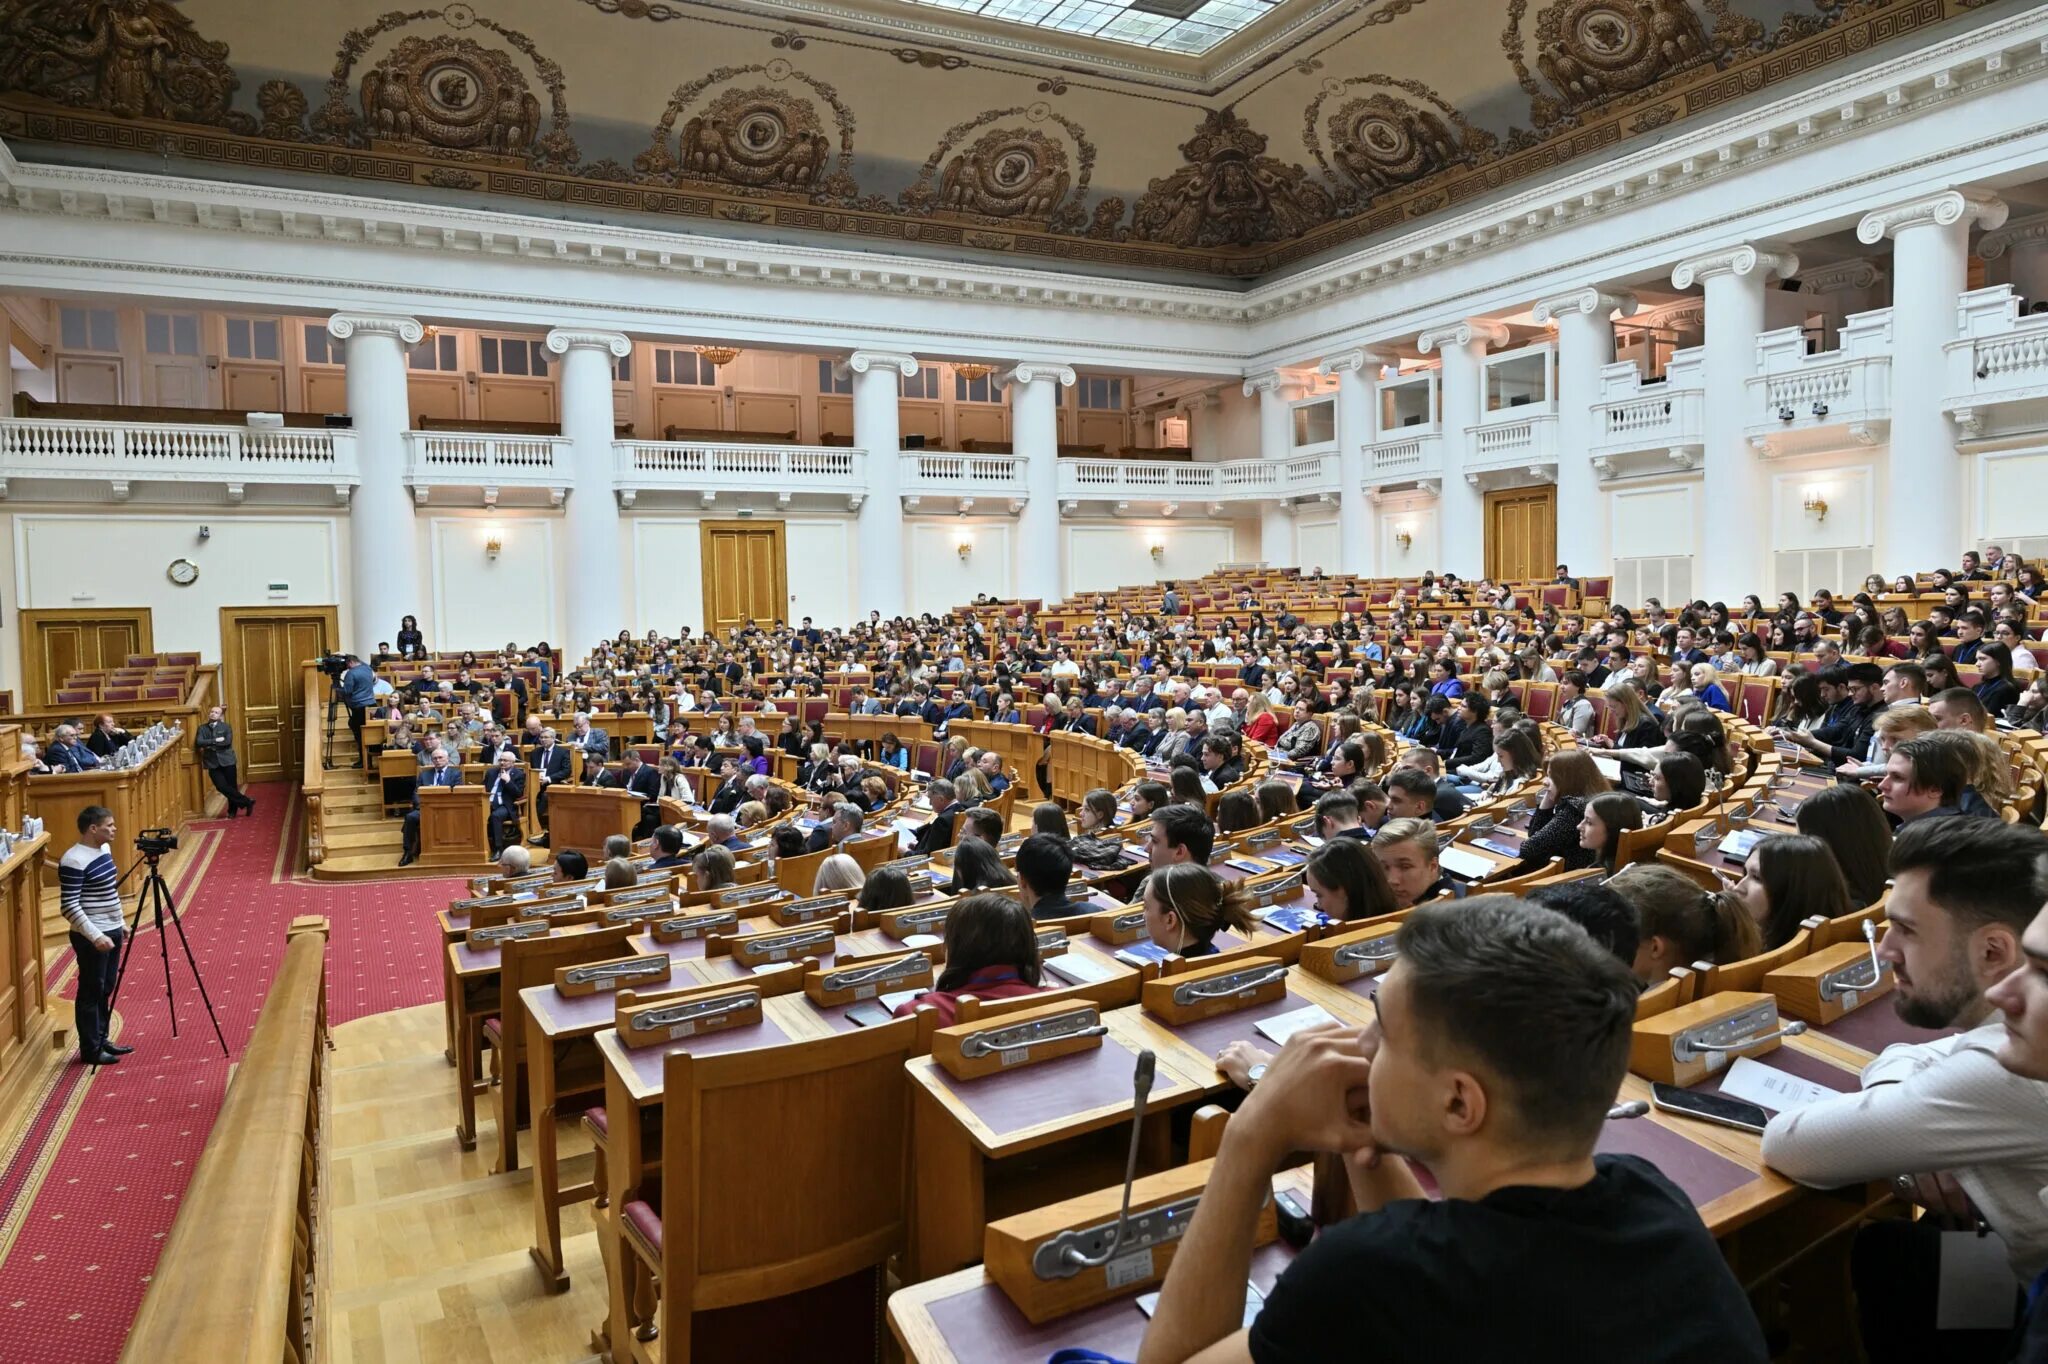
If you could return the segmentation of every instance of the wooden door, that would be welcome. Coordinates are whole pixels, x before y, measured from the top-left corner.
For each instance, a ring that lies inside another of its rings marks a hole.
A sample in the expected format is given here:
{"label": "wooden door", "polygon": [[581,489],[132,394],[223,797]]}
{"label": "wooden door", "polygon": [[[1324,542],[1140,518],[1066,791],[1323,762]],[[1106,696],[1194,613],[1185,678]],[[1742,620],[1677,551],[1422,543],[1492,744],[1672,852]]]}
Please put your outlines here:
{"label": "wooden door", "polygon": [[554,385],[550,382],[514,379],[486,378],[479,383],[479,411],[481,420],[515,423],[548,423],[556,421]]}
{"label": "wooden door", "polygon": [[[303,607],[288,610],[270,607],[225,607],[220,610],[222,649],[222,703],[233,732],[242,781],[295,780],[301,773],[305,723],[301,664],[322,654],[339,637],[337,607]],[[312,723],[322,723],[325,715],[314,715]]]}
{"label": "wooden door", "polygon": [[110,608],[97,610],[46,609],[19,612],[23,657],[23,687],[28,709],[54,707],[54,691],[71,671],[122,668],[128,655],[154,652],[152,616],[149,608]]}
{"label": "wooden door", "polygon": [[1486,493],[1486,573],[1493,581],[1543,581],[1553,572],[1556,561],[1556,506],[1554,485],[1541,485]]}
{"label": "wooden door", "polygon": [[79,404],[112,405],[124,402],[121,360],[106,357],[68,356],[57,357],[57,393],[59,402]]}
{"label": "wooden door", "polygon": [[304,400],[301,410],[314,413],[342,413],[347,411],[346,384],[345,372],[341,370],[309,369],[302,373]]}
{"label": "wooden door", "polygon": [[723,430],[723,400],[719,390],[708,388],[662,388],[655,392],[655,432],[652,438],[665,439],[669,428],[680,428],[687,431]]}
{"label": "wooden door", "polygon": [[705,628],[721,635],[753,618],[765,627],[786,614],[785,524],[778,521],[706,521],[700,523]]}
{"label": "wooden door", "polygon": [[282,368],[270,365],[233,363],[223,365],[224,407],[241,411],[284,412],[284,373]]}

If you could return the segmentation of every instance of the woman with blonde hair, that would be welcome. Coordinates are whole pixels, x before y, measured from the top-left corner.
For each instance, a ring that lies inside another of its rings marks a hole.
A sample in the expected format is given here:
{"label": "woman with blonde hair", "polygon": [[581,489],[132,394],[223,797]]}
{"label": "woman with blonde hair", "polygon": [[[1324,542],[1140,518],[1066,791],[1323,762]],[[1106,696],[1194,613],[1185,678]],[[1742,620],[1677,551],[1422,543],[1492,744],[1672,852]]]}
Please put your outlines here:
{"label": "woman with blonde hair", "polygon": [[1715,710],[1726,712],[1731,709],[1728,696],[1719,683],[1717,670],[1710,662],[1700,662],[1691,666],[1689,677],[1692,694],[1703,704]]}
{"label": "woman with blonde hair", "polygon": [[954,779],[957,800],[968,806],[983,804],[991,793],[985,780],[975,767],[967,767]]}
{"label": "woman with blonde hair", "polygon": [[1617,681],[1610,681],[1605,691],[1609,702],[1620,709],[1620,722],[1614,739],[1604,735],[1589,736],[1585,742],[1593,746],[1623,748],[1659,748],[1667,741],[1662,727],[1650,712],[1644,692],[1631,677]]}
{"label": "woman with blonde hair", "polygon": [[768,817],[768,809],[765,803],[760,801],[745,801],[734,810],[734,820],[736,828],[745,829],[764,823]]}
{"label": "woman with blonde hair", "polygon": [[1269,747],[1279,736],[1280,726],[1271,704],[1262,689],[1252,689],[1248,698],[1244,714],[1243,737]]}
{"label": "woman with blonde hair", "polygon": [[719,846],[711,846],[700,851],[691,862],[695,889],[701,891],[727,888],[736,884],[737,864],[730,850]]}
{"label": "woman with blonde hair", "polygon": [[812,893],[818,895],[841,891],[857,890],[865,886],[866,876],[859,863],[845,853],[835,853],[825,859],[818,869]]}

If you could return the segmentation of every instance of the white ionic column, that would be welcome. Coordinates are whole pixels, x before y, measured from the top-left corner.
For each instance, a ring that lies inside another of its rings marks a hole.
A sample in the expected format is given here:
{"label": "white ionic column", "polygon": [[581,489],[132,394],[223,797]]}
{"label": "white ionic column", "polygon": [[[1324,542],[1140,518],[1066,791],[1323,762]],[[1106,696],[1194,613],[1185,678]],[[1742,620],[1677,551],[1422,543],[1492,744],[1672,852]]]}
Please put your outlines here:
{"label": "white ionic column", "polygon": [[[1292,452],[1291,402],[1302,395],[1301,385],[1290,376],[1278,371],[1266,371],[1246,378],[1242,388],[1244,396],[1258,395],[1259,459],[1268,462],[1284,461]],[[1289,509],[1282,499],[1274,498],[1260,500],[1260,559],[1275,569],[1294,564],[1293,525]]]}
{"label": "white ionic column", "polygon": [[1471,447],[1470,429],[1479,423],[1484,405],[1480,377],[1482,359],[1490,347],[1507,344],[1509,333],[1504,324],[1484,319],[1467,319],[1420,333],[1417,346],[1425,354],[1436,349],[1441,355],[1442,490],[1439,499],[1439,563],[1432,567],[1474,580],[1483,575],[1485,559],[1483,500],[1476,473],[1466,473]]}
{"label": "white ionic column", "polygon": [[1607,499],[1600,489],[1588,453],[1597,436],[1593,408],[1600,398],[1602,369],[1614,360],[1613,314],[1631,315],[1638,306],[1634,294],[1586,288],[1537,302],[1532,313],[1538,325],[1555,320],[1558,332],[1557,424],[1558,446],[1556,541],[1558,559],[1583,574],[1604,575],[1611,573],[1611,545]]}
{"label": "white ionic column", "polygon": [[1745,382],[1756,372],[1756,336],[1765,329],[1765,290],[1771,279],[1790,277],[1798,270],[1798,257],[1787,252],[1769,252],[1745,243],[1681,262],[1673,271],[1673,286],[1682,290],[1702,281],[1705,301],[1705,333],[1702,362],[1704,542],[1694,547],[1694,595],[1732,603],[1770,580],[1765,545],[1771,520],[1764,466],[1743,432],[1749,407]]}
{"label": "white ionic column", "polygon": [[367,658],[380,638],[391,638],[404,614],[418,615],[428,631],[436,628],[428,602],[422,598],[412,499],[407,492],[405,434],[410,425],[405,348],[423,339],[423,324],[410,317],[362,313],[337,313],[328,319],[328,334],[345,343],[347,409],[353,430],[361,481],[353,496],[350,514],[350,643]]}
{"label": "white ionic column", "polygon": [[1370,576],[1376,572],[1371,519],[1372,503],[1365,489],[1366,449],[1373,435],[1372,386],[1386,357],[1359,347],[1327,358],[1318,367],[1319,373],[1337,376],[1339,383],[1336,406],[1339,498],[1339,557],[1334,572]]}
{"label": "white ionic column", "polygon": [[854,437],[856,446],[865,451],[867,486],[864,500],[858,504],[856,605],[864,612],[875,609],[887,620],[907,611],[904,583],[905,544],[899,470],[901,451],[898,377],[914,377],[920,364],[912,355],[863,350],[852,353],[843,368],[853,376]]}
{"label": "white ionic column", "polygon": [[1009,389],[1013,456],[1022,461],[1027,497],[1018,515],[1016,596],[1051,603],[1063,598],[1061,564],[1058,456],[1058,407],[1061,389],[1076,384],[1077,376],[1073,368],[1028,361],[996,375],[996,383]]}
{"label": "white ionic column", "polygon": [[1957,336],[1959,298],[1967,286],[1969,231],[1976,222],[1994,230],[2005,222],[2008,207],[1998,198],[1966,191],[1949,190],[1869,214],[1858,225],[1858,239],[1867,244],[1893,238],[1893,275],[1890,466],[1882,516],[1878,563],[1888,575],[1949,563],[1973,538],[1964,523],[1954,424],[1942,407],[1947,369],[1943,345]]}
{"label": "white ionic column", "polygon": [[565,515],[565,637],[580,649],[629,627],[621,562],[621,519],[616,494],[615,419],[611,362],[631,353],[631,340],[616,332],[557,329],[549,331],[544,344],[551,353],[561,356],[559,383],[562,434],[570,444],[571,477]]}

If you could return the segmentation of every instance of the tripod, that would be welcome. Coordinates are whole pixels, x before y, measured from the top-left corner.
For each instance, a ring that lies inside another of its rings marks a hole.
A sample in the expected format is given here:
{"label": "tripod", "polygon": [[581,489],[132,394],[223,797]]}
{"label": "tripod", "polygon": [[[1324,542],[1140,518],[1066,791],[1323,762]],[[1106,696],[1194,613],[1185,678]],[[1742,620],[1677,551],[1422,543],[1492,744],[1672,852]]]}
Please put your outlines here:
{"label": "tripod", "polygon": [[340,681],[338,677],[331,679],[329,696],[326,711],[324,742],[322,752],[322,770],[331,770],[337,766],[335,755],[335,744],[337,712],[341,707],[341,690]]}
{"label": "tripod", "polygon": [[165,927],[165,912],[168,908],[171,927],[175,929],[224,1056],[230,1053],[184,930],[172,892],[159,870],[160,853],[145,851],[123,876],[123,882],[139,867],[147,865],[147,875],[138,890],[135,909],[107,1009],[110,1017],[131,961],[145,907],[151,910],[160,950],[173,1037],[178,1035],[177,1015]]}

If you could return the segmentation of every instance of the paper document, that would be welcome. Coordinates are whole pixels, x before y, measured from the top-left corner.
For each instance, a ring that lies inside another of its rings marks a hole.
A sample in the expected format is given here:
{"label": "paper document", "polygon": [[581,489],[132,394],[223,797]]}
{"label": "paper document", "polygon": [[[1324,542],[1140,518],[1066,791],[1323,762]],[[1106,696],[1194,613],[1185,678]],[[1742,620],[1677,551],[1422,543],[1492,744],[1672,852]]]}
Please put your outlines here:
{"label": "paper document", "polygon": [[1263,1019],[1255,1025],[1255,1030],[1280,1046],[1284,1046],[1294,1033],[1306,1028],[1338,1021],[1319,1005],[1310,1005]]}
{"label": "paper document", "polygon": [[877,1000],[881,1007],[893,1013],[898,1007],[927,993],[925,988],[920,987],[907,990],[881,993]]}
{"label": "paper document", "polygon": [[1439,851],[1439,865],[1444,872],[1469,880],[1476,880],[1490,874],[1498,868],[1493,860],[1454,846]]}
{"label": "paper document", "polygon": [[1045,970],[1070,985],[1089,985],[1108,979],[1114,974],[1113,968],[1097,958],[1074,952],[1067,952],[1043,959],[1041,964]]}
{"label": "paper document", "polygon": [[1611,782],[1619,781],[1622,775],[1623,765],[1619,759],[1598,755],[1593,755],[1594,766]]}
{"label": "paper document", "polygon": [[1776,1113],[1795,1111],[1816,1102],[1836,1096],[1834,1091],[1748,1057],[1736,1056],[1721,1082],[1721,1093],[1752,1103]]}

